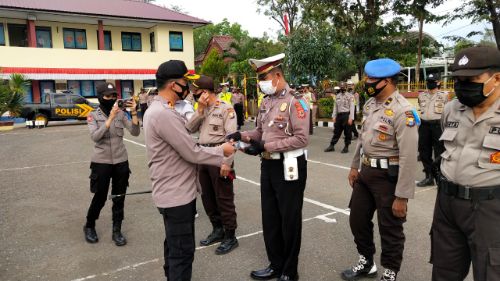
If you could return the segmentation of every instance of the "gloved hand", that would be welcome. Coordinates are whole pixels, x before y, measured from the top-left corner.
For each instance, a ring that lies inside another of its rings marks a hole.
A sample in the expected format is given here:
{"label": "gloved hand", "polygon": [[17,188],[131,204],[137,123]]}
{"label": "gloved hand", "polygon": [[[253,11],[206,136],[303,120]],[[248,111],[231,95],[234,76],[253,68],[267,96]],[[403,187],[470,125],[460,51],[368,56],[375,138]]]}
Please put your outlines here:
{"label": "gloved hand", "polygon": [[240,141],[241,139],[241,134],[240,132],[236,132],[231,134],[230,134],[226,136],[226,139],[229,140]]}
{"label": "gloved hand", "polygon": [[264,144],[265,144],[264,141],[260,142],[254,140],[250,140],[250,146],[244,149],[244,153],[255,156],[260,154],[265,151]]}

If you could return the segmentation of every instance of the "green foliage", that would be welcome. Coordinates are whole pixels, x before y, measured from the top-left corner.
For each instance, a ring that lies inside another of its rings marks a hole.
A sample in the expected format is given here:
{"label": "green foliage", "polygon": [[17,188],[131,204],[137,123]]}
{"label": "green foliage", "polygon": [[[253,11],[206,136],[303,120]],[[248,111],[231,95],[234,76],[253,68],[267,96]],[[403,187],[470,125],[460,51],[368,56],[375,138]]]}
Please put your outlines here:
{"label": "green foliage", "polygon": [[203,65],[202,64],[200,73],[209,76],[211,76],[214,80],[215,83],[218,84],[222,81],[223,77],[223,76],[227,76],[228,72],[228,70],[227,66],[223,60],[215,49],[213,49],[209,54]]}
{"label": "green foliage", "polygon": [[278,22],[282,28],[283,33],[285,29],[285,25],[283,17],[285,13],[289,15],[289,28],[290,34],[294,33],[296,29],[300,28],[302,21],[301,15],[302,13],[304,0],[257,0],[257,4],[259,8],[258,11],[264,13],[264,15],[268,16]]}
{"label": "green foliage", "polygon": [[194,39],[195,57],[204,52],[209,42],[214,35],[230,35],[238,42],[243,40],[249,38],[248,31],[242,29],[241,25],[237,23],[231,23],[224,17],[223,21],[217,24],[211,24],[198,28],[194,30]]}
{"label": "green foliage", "polygon": [[22,108],[24,104],[24,98],[26,93],[26,89],[30,86],[30,82],[26,80],[25,76],[21,74],[12,74],[9,80],[0,81],[0,116],[9,111],[11,116],[18,116],[21,112]]}
{"label": "green foliage", "polygon": [[334,102],[333,98],[329,97],[324,97],[326,98],[320,98],[318,101],[318,105],[319,117],[322,118],[330,118],[332,115],[333,110]]}

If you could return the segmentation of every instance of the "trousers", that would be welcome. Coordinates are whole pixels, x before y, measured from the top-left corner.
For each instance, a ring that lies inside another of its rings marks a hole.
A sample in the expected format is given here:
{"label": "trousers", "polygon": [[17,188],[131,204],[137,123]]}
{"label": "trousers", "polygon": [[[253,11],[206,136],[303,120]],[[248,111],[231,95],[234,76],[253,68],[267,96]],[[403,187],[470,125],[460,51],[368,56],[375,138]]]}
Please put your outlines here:
{"label": "trousers", "polygon": [[341,138],[342,132],[344,133],[345,141],[345,146],[346,146],[350,145],[352,137],[351,129],[351,125],[348,125],[349,113],[341,113],[337,114],[336,119],[334,125],[334,132],[333,136],[331,140],[331,145],[335,145],[339,140]]}
{"label": "trousers", "polygon": [[419,128],[419,134],[418,149],[421,160],[426,174],[430,174],[432,171],[433,155],[434,151],[434,157],[438,157],[444,151],[444,147],[440,144],[439,139],[442,133],[442,130],[439,122],[430,122],[423,120]]}

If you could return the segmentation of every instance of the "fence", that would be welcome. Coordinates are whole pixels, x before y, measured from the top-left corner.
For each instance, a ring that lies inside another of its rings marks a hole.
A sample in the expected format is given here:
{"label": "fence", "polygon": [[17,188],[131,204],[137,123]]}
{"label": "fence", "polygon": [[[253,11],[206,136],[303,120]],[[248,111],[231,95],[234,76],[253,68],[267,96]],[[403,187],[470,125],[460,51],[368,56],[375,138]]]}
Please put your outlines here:
{"label": "fence", "polygon": [[[424,81],[419,81],[421,82],[401,83],[398,84],[398,88],[400,92],[415,92],[422,91],[426,90],[426,82]],[[452,92],[454,91],[454,82],[452,79],[451,81],[441,82],[441,90]]]}

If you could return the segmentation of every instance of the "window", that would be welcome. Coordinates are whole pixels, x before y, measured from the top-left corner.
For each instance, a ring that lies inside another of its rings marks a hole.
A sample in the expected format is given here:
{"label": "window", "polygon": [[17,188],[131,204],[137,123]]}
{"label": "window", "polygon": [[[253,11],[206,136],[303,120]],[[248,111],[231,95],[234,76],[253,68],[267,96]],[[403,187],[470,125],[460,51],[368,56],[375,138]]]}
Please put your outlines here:
{"label": "window", "polygon": [[69,90],[74,94],[86,97],[95,97],[97,93],[96,88],[96,86],[100,83],[102,83],[106,81],[96,80],[68,80],[67,83],[68,90]]}
{"label": "window", "polygon": [[156,87],[156,80],[143,80],[143,88],[147,88]]}
{"label": "window", "polygon": [[40,48],[52,48],[51,30],[50,27],[36,27],[36,37],[37,47]]}
{"label": "window", "polygon": [[63,30],[64,44],[64,48],[73,49],[87,49],[86,31],[85,30],[77,29],[64,28]]}
{"label": "window", "polygon": [[155,34],[156,33],[152,32],[150,34],[150,47],[151,45],[150,50],[152,52],[156,52],[155,43]]}
{"label": "window", "polygon": [[5,39],[4,26],[1,22],[0,24],[0,45],[3,45],[4,47],[5,43]]}
{"label": "window", "polygon": [[[112,50],[112,44],[111,35],[111,31],[104,31],[104,50]],[[99,31],[97,31],[97,41],[99,41]]]}
{"label": "window", "polygon": [[170,51],[183,51],[183,37],[182,32],[175,32],[171,31],[170,33],[169,31],[169,37]]}
{"label": "window", "polygon": [[27,30],[27,26],[22,24],[8,24],[8,29],[10,46],[24,47],[28,47]]}
{"label": "window", "polygon": [[66,94],[60,94],[52,96],[54,97],[54,103],[59,105],[63,104],[67,104],[67,98]]}
{"label": "window", "polygon": [[122,41],[122,50],[125,51],[142,51],[141,33],[134,33],[122,32],[122,37],[121,35]]}

